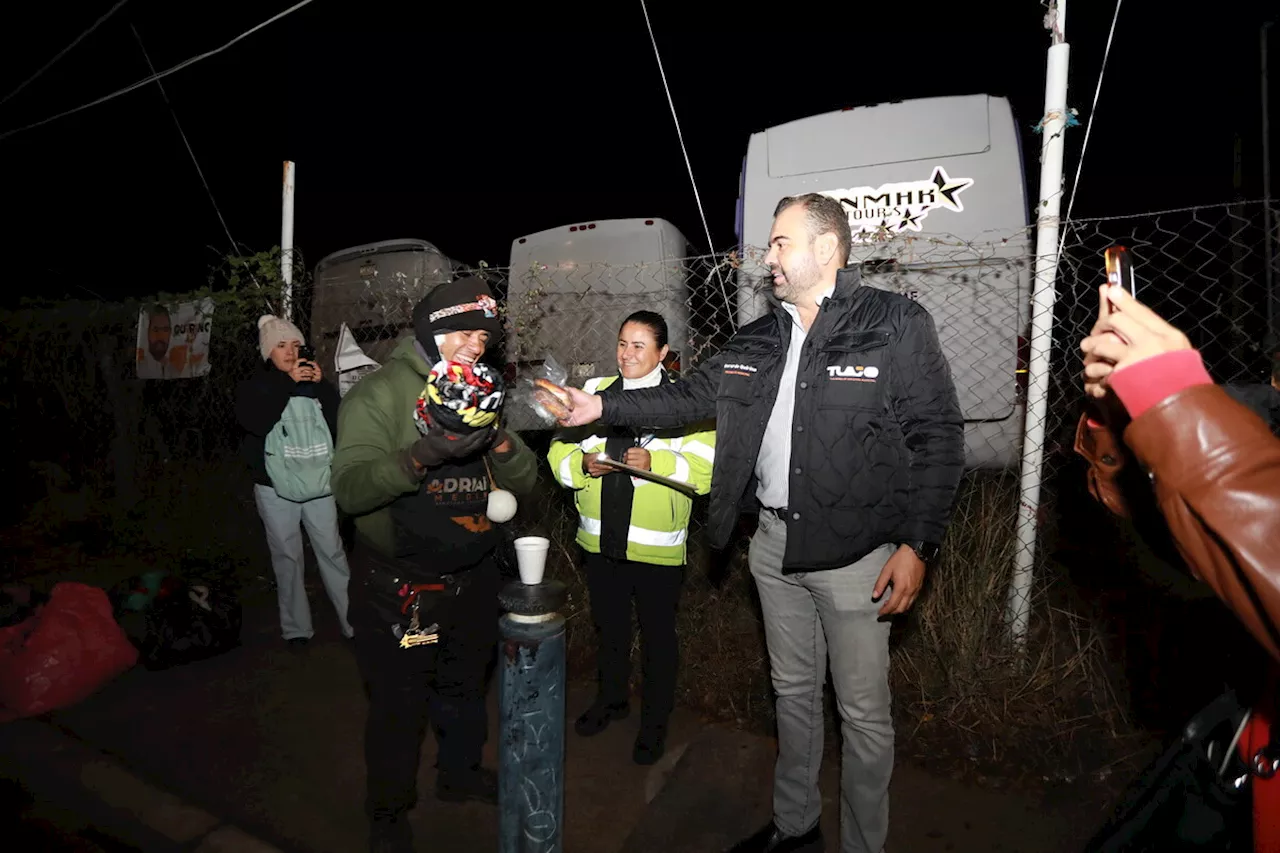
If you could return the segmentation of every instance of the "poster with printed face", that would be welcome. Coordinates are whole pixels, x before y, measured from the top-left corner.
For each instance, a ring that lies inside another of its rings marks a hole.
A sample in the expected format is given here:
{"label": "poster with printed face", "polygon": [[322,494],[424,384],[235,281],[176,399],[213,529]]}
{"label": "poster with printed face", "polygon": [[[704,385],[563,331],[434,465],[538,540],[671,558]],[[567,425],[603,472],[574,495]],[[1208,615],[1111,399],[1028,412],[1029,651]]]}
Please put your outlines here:
{"label": "poster with printed face", "polygon": [[200,377],[208,374],[210,367],[208,357],[212,314],[214,306],[210,298],[198,301],[165,305],[152,305],[140,311],[137,340],[137,376],[142,379],[175,379]]}

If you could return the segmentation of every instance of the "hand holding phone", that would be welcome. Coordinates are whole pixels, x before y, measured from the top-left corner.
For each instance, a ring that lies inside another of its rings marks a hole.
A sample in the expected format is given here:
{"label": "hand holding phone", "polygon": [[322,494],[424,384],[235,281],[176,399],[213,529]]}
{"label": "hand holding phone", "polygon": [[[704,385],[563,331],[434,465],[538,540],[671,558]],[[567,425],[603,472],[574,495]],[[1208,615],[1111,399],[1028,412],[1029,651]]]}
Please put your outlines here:
{"label": "hand holding phone", "polygon": [[[1105,268],[1108,287],[1118,285],[1136,296],[1136,289],[1131,258],[1126,247],[1119,245],[1113,245],[1104,251]],[[1095,401],[1100,401],[1107,398],[1106,380],[1113,368],[1111,364],[1092,353],[1086,353],[1084,360],[1084,390],[1087,397]],[[1104,288],[1099,288],[1099,312],[1089,338],[1102,334],[1116,334],[1105,330],[1110,314],[1119,310]],[[1098,417],[1105,422],[1108,418]]]}
{"label": "hand holding phone", "polygon": [[315,358],[314,348],[307,346],[303,346],[298,349],[297,366],[298,370],[302,372],[297,378],[298,381],[305,381],[318,382],[322,377],[322,372]]}

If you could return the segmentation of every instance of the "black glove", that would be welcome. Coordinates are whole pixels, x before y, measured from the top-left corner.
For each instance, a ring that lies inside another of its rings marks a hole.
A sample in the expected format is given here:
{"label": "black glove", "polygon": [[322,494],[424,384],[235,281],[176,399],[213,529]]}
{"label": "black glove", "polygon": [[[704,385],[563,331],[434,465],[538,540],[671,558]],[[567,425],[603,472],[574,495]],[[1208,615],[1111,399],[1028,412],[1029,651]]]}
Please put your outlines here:
{"label": "black glove", "polygon": [[416,441],[410,448],[410,456],[421,466],[425,468],[436,466],[448,460],[464,458],[482,450],[493,440],[495,431],[490,428],[480,429],[465,435],[457,435],[446,432],[437,425],[433,423],[426,435]]}

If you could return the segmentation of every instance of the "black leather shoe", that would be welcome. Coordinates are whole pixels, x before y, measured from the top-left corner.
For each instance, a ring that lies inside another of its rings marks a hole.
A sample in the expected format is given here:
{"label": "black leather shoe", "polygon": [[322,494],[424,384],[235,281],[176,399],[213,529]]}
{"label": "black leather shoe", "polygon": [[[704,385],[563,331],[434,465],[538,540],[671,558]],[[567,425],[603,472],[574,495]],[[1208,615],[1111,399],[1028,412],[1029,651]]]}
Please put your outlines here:
{"label": "black leather shoe", "polygon": [[758,832],[731,848],[727,853],[823,853],[823,840],[819,825],[815,825],[812,829],[800,836],[786,836],[772,821]]}
{"label": "black leather shoe", "polygon": [[496,806],[498,799],[498,781],[496,772],[482,767],[478,767],[464,771],[443,771],[438,774],[436,785],[436,795],[438,799],[447,802],[461,802],[472,800]]}
{"label": "black leather shoe", "polygon": [[586,737],[592,736],[602,732],[613,721],[626,719],[630,712],[629,703],[613,704],[605,704],[597,700],[575,721],[574,730],[578,735]]}
{"label": "black leather shoe", "polygon": [[651,765],[657,762],[665,752],[666,726],[646,725],[642,724],[640,731],[634,744],[633,753],[633,762],[639,765]]}

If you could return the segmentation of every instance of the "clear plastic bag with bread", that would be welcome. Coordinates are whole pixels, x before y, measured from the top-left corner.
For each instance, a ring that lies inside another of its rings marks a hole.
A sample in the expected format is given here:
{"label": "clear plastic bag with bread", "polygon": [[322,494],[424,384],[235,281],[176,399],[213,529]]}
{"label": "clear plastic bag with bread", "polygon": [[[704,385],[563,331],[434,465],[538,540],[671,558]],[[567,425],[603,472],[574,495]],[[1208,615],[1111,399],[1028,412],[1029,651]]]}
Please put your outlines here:
{"label": "clear plastic bag with bread", "polygon": [[534,373],[524,378],[526,394],[522,395],[539,420],[548,428],[557,426],[560,418],[566,416],[571,409],[570,400],[563,390],[568,378],[568,372],[549,353]]}

